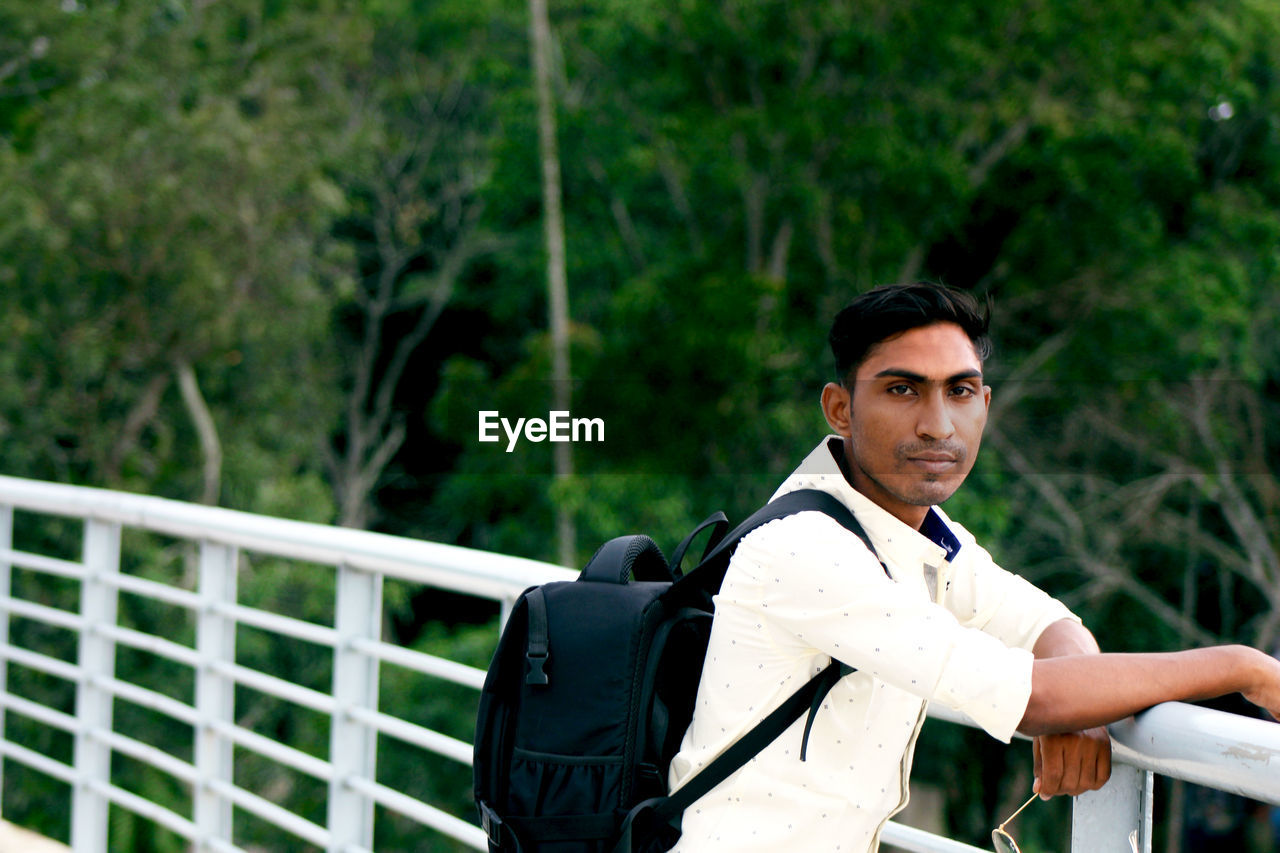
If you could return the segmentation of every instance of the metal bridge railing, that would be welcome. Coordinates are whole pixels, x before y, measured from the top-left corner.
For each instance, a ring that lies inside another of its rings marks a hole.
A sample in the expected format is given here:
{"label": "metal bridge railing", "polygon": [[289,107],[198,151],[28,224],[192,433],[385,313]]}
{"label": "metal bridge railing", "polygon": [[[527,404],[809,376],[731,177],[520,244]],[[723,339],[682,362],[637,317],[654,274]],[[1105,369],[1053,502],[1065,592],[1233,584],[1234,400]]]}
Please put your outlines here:
{"label": "metal bridge railing", "polygon": [[[380,781],[375,762],[379,738],[392,738],[470,766],[471,745],[383,710],[379,700],[379,669],[384,662],[479,690],[484,671],[384,642],[382,592],[387,579],[468,594],[509,605],[525,586],[574,573],[534,561],[358,531],[277,519],[147,497],[0,477],[0,662],[0,731],[10,713],[65,733],[75,741],[71,761],[63,761],[15,740],[0,739],[0,754],[65,783],[69,787],[71,847],[78,853],[111,850],[108,815],[112,806],[132,811],[187,839],[199,851],[237,851],[233,815],[239,809],[323,850],[356,853],[373,849],[375,806],[395,812],[477,849],[483,849],[483,833],[470,822]],[[253,554],[310,564],[315,588],[332,592],[331,625],[266,610],[237,594],[243,556]],[[332,659],[330,684],[324,690],[291,681],[287,673],[250,669],[236,653],[237,631],[243,626],[326,649]],[[241,686],[328,718],[328,756],[317,756],[243,726],[235,695]],[[327,807],[322,819],[292,812],[237,778],[233,753],[239,749],[286,766],[327,786]],[[195,571],[186,584],[167,584],[121,570],[123,532],[141,531],[173,538],[196,550]],[[77,561],[14,549],[14,511],[83,520],[82,557]],[[112,726],[120,702],[130,704],[191,728],[190,755],[180,757]],[[114,756],[125,756],[161,771],[191,792],[185,814],[121,787],[113,774]],[[123,647],[140,650],[190,672],[192,685],[185,698],[122,679],[115,654]],[[79,584],[78,608],[73,610],[14,595],[12,580],[16,570]],[[188,642],[122,625],[118,617],[121,594],[186,615],[164,633],[187,635]],[[74,685],[74,705],[54,708],[11,691],[13,665]],[[19,618],[74,634],[75,659],[12,642],[11,622]]]}
{"label": "metal bridge railing", "polygon": [[[500,603],[504,615],[520,591],[534,583],[574,577],[572,572],[547,564],[467,549],[141,496],[0,477],[0,734],[9,714],[72,739],[71,755],[59,757],[20,741],[0,737],[0,756],[66,783],[70,814],[70,843],[75,853],[103,853],[112,848],[108,818],[113,808],[133,812],[183,837],[195,851],[240,851],[236,817],[245,815],[329,853],[372,853],[378,813],[390,812],[422,825],[424,842],[435,832],[478,850],[485,850],[484,835],[471,819],[413,795],[377,773],[378,745],[405,743],[469,767],[472,746],[385,707],[378,688],[384,663],[478,691],[484,671],[384,641],[383,593],[387,582],[442,589]],[[1280,726],[1172,703],[1112,728],[1118,766],[1104,791],[1076,799],[1071,850],[1081,853],[1130,853],[1129,834],[1136,829],[1140,852],[1150,853],[1152,774],[1161,773],[1280,805]],[[240,586],[251,560],[265,557],[303,564],[314,588],[330,596],[327,625],[247,599]],[[328,748],[318,755],[248,726],[239,698],[246,688],[328,721]],[[245,629],[318,647],[328,659],[328,685],[302,684],[291,672],[254,669],[237,650],[237,639]],[[299,814],[238,770],[237,756],[248,754],[290,769],[325,789],[323,814]],[[15,548],[15,513],[72,520],[83,527],[79,560]],[[166,537],[189,555],[190,570],[167,582],[132,571],[125,544],[141,534]],[[178,809],[122,787],[116,769],[122,758],[159,771],[190,794]],[[115,659],[122,649],[143,652],[186,674],[189,688],[167,690],[126,680]],[[189,750],[166,749],[116,725],[125,705],[191,729]],[[909,851],[975,851],[973,847],[891,823],[883,841]],[[44,702],[18,693],[13,666],[67,686],[68,702]],[[78,588],[74,608],[19,591],[16,573]],[[145,631],[121,619],[121,596],[132,604],[178,614]],[[74,638],[61,646],[16,642],[15,619]],[[66,810],[66,803],[49,803],[50,810]]]}

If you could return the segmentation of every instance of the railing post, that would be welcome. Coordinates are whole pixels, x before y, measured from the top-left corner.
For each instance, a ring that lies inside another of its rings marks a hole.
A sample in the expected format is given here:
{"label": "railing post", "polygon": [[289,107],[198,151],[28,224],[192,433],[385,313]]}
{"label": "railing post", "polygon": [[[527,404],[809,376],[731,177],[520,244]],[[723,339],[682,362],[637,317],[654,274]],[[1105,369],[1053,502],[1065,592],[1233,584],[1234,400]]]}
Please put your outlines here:
{"label": "railing post", "polygon": [[93,789],[94,784],[109,785],[111,776],[111,748],[97,733],[112,730],[113,696],[109,691],[93,683],[96,678],[114,677],[115,643],[97,628],[102,625],[116,625],[118,594],[115,586],[104,581],[105,576],[119,573],[121,530],[119,525],[88,519],[85,523],[83,563],[86,571],[81,584],[80,612],[86,623],[79,639],[78,663],[82,671],[76,698],[76,715],[79,725],[74,742],[74,764],[77,776],[72,803],[71,847],[77,853],[103,853],[107,850],[109,801],[103,793]]}
{"label": "railing post", "polygon": [[1129,839],[1133,833],[1138,853],[1151,853],[1153,773],[1115,762],[1109,783],[1097,791],[1089,792],[1075,798],[1073,805],[1071,847],[1072,853],[1133,853],[1134,848]]}
{"label": "railing post", "polygon": [[372,849],[374,805],[371,799],[346,782],[350,778],[376,779],[376,731],[350,714],[351,708],[378,709],[379,664],[377,660],[358,651],[351,642],[358,638],[381,640],[382,576],[374,572],[360,571],[342,563],[337,569],[335,616],[336,641],[334,655],[333,690],[335,704],[331,726],[330,760],[333,768],[328,805],[328,827],[331,834],[331,850],[336,853],[350,846]]}
{"label": "railing post", "polygon": [[[0,509],[0,549],[13,550],[13,506],[4,504]],[[11,580],[12,568],[8,560],[0,561],[0,596],[9,597],[11,593]],[[0,608],[0,644],[8,645],[9,641],[9,618],[7,609]],[[7,692],[7,661],[0,656],[0,693]],[[5,719],[4,706],[0,704],[0,739],[5,738]],[[3,762],[0,762],[0,804],[3,800]]]}
{"label": "railing post", "polygon": [[196,648],[201,660],[196,679],[195,707],[199,716],[199,724],[195,731],[195,765],[201,781],[195,792],[194,821],[199,834],[194,849],[201,851],[208,849],[211,841],[232,842],[232,803],[209,784],[213,780],[233,784],[233,745],[230,739],[215,728],[215,723],[234,724],[234,680],[216,670],[216,663],[234,663],[236,626],[233,618],[217,610],[217,604],[235,604],[237,595],[238,550],[227,545],[205,541],[200,545],[198,589],[202,604],[197,620]]}

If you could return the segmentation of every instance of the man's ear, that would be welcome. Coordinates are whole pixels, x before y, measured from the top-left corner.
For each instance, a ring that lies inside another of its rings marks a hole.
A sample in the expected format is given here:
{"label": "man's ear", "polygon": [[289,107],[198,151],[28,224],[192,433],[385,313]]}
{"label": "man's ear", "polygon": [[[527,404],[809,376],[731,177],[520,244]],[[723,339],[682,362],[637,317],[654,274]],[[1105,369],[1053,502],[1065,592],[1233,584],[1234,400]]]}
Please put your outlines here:
{"label": "man's ear", "polygon": [[829,426],[838,434],[847,438],[851,433],[851,396],[849,390],[842,385],[830,381],[823,387],[821,395],[821,404],[824,415]]}

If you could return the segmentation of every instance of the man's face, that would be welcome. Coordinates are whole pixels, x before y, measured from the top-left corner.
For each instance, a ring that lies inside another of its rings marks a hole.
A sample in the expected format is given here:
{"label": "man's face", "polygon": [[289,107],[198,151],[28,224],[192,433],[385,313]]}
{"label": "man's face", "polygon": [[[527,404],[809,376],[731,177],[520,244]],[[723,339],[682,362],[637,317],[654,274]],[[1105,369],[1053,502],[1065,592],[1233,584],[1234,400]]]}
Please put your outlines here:
{"label": "man's face", "polygon": [[929,506],[942,502],[953,494],[971,470],[978,451],[990,401],[990,388],[982,384],[981,363],[969,338],[958,325],[939,323],[910,330],[876,345],[857,369],[851,391],[831,383],[823,393],[823,407],[831,426],[845,438],[846,459],[853,487],[914,528],[921,524]]}

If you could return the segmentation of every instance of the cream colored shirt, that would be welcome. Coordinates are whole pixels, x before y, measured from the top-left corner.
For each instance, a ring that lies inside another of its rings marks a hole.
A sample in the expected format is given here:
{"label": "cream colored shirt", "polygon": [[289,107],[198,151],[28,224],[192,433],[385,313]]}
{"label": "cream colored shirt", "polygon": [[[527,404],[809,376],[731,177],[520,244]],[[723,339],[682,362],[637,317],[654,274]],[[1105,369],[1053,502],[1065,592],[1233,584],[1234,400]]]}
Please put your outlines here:
{"label": "cream colored shirt", "polygon": [[747,765],[685,811],[678,853],[775,853],[779,851],[861,853],[877,850],[881,827],[906,804],[912,754],[929,700],[962,711],[994,737],[1008,743],[1025,711],[1031,688],[1032,647],[1042,631],[1058,619],[1077,619],[1065,607],[1023,579],[998,567],[969,533],[935,508],[926,525],[953,553],[897,519],[849,486],[832,454],[841,452],[838,436],[823,441],[784,483],[775,496],[803,488],[818,488],[837,497],[856,514],[893,579],[859,539],[823,513],[804,512],[763,525],[742,540],[730,564],[720,592],[693,720],[669,773],[673,790],[744,733],[835,657],[857,669],[833,688],[815,718],[804,763],[799,760],[803,717]]}

